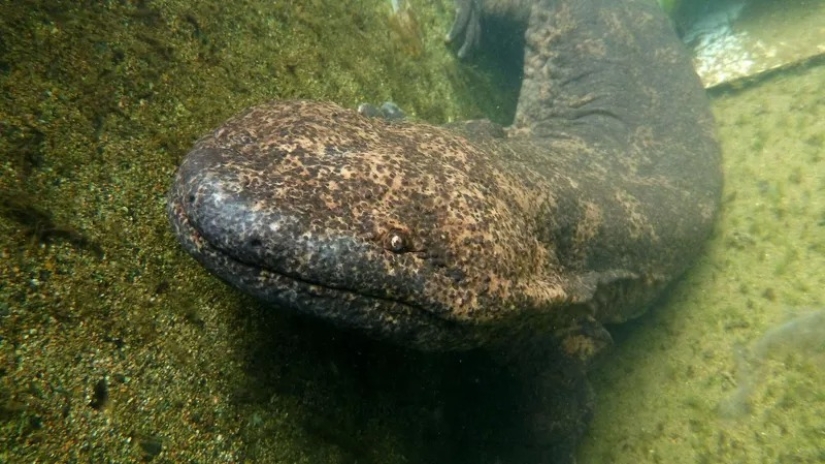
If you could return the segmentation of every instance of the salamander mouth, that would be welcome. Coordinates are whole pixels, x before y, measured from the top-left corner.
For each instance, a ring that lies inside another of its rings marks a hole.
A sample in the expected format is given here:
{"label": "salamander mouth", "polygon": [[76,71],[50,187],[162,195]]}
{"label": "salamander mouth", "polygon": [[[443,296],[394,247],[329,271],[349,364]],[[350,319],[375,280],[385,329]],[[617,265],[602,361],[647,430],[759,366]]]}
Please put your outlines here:
{"label": "salamander mouth", "polygon": [[[440,316],[433,309],[438,303],[426,301],[423,297],[423,277],[405,280],[406,285],[392,284],[379,285],[382,277],[369,270],[353,271],[342,269],[327,272],[333,276],[329,279],[324,278],[323,269],[331,269],[320,264],[312,271],[298,272],[289,269],[300,259],[293,257],[285,258],[282,266],[270,266],[272,255],[261,261],[249,260],[249,252],[235,253],[216,244],[194,224],[184,205],[176,198],[169,202],[168,213],[177,237],[185,249],[212,273],[236,288],[274,306],[321,319],[340,327],[352,329],[373,338],[386,340],[427,350],[467,349],[467,338],[459,335],[462,331],[455,322]],[[348,251],[375,253],[374,247],[356,243],[357,247]],[[378,270],[376,264],[365,260],[351,266]],[[298,269],[313,269],[305,264]],[[354,285],[362,281],[364,286]]]}
{"label": "salamander mouth", "polygon": [[[332,293],[360,295],[366,298],[393,303],[403,304],[412,307],[417,306],[400,298],[387,297],[377,292],[363,292],[354,287],[348,286],[343,283],[335,283],[306,271],[312,269],[307,264],[297,264],[303,260],[292,257],[280,260],[280,265],[272,266],[266,264],[273,261],[273,256],[267,257],[266,251],[261,251],[265,246],[263,241],[255,237],[237,240],[246,244],[245,248],[233,249],[229,246],[237,241],[228,237],[222,244],[208,235],[216,235],[203,232],[187,213],[185,207],[179,202],[170,202],[169,215],[178,237],[183,242],[186,249],[211,271],[233,284],[239,275],[255,276],[256,287],[265,287],[268,280],[283,280],[293,282],[297,285],[314,288]],[[293,261],[295,267],[305,269],[304,273],[289,269],[288,261]],[[236,272],[226,272],[222,271],[224,265],[233,268]],[[263,259],[252,259],[259,254]],[[251,290],[247,286],[243,286],[243,290]],[[289,248],[285,245],[281,250]]]}

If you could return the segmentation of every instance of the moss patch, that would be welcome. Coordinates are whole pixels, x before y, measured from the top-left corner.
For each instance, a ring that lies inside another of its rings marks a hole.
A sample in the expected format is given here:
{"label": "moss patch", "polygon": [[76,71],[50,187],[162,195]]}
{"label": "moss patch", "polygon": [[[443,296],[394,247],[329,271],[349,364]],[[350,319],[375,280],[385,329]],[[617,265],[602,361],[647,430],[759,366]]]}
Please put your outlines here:
{"label": "moss patch", "polygon": [[330,100],[352,107],[361,102],[395,101],[413,117],[438,122],[486,116],[506,123],[517,90],[509,77],[482,63],[459,64],[442,38],[452,19],[452,1],[411,1],[405,17],[392,16],[389,1],[180,1],[78,2],[37,0],[0,6],[0,314],[0,462],[53,462],[57,460],[92,462],[245,462],[323,463],[439,461],[452,452],[444,431],[443,399],[436,395],[451,385],[441,360],[381,347],[306,322],[274,314],[223,285],[182,252],[172,236],[165,215],[165,195],[179,161],[197,137],[245,107],[268,99],[303,98]]}
{"label": "moss patch", "polygon": [[[726,180],[723,210],[714,236],[700,262],[673,291],[667,303],[625,331],[626,339],[594,377],[599,399],[595,421],[580,455],[580,463],[636,463],[821,462],[825,457],[825,398],[822,393],[825,331],[818,343],[773,344],[762,356],[757,355],[759,340],[772,328],[786,324],[801,313],[824,310],[825,294],[825,181],[825,94],[822,89],[824,66],[778,76],[751,88],[715,97],[714,105],[723,151]],[[735,398],[740,385],[751,376],[752,387],[743,398]],[[788,331],[785,335],[792,339],[801,334]]]}

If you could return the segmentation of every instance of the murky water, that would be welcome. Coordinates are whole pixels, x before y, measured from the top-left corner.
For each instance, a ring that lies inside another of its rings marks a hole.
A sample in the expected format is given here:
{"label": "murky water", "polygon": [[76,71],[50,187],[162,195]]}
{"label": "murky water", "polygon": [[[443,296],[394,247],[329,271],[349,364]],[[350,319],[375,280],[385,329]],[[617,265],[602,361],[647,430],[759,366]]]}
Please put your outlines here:
{"label": "murky water", "polygon": [[820,462],[825,456],[825,372],[821,357],[822,319],[825,279],[825,195],[825,96],[821,83],[825,77],[825,67],[814,67],[780,75],[743,90],[716,95],[713,105],[722,143],[726,180],[723,211],[715,234],[699,264],[680,283],[667,303],[630,330],[627,338],[595,377],[599,399],[597,418],[579,457],[583,463],[618,462]]}
{"label": "murky water", "polygon": [[[451,462],[451,456],[488,456],[467,451],[468,431],[450,429],[447,424],[493,421],[498,402],[480,395],[476,386],[487,373],[473,358],[428,357],[350,337],[305,321],[276,315],[209,276],[175,244],[164,213],[165,196],[175,168],[196,137],[246,106],[275,97],[331,100],[353,107],[363,101],[396,101],[413,117],[438,122],[487,116],[504,122],[514,102],[513,76],[485,62],[462,66],[442,41],[453,14],[452,1],[404,1],[410,15],[398,22],[387,0],[330,2],[214,1],[55,2],[46,0],[0,3],[0,462],[215,462],[354,463]],[[771,77],[755,86],[713,95],[727,178],[724,209],[714,237],[700,261],[662,307],[621,331],[618,348],[593,375],[598,396],[597,415],[579,455],[581,463],[820,462],[825,458],[825,373],[818,350],[822,313],[788,319],[788,308],[824,308],[825,300],[825,67],[810,67]],[[474,416],[458,406],[490,402],[490,413]]]}

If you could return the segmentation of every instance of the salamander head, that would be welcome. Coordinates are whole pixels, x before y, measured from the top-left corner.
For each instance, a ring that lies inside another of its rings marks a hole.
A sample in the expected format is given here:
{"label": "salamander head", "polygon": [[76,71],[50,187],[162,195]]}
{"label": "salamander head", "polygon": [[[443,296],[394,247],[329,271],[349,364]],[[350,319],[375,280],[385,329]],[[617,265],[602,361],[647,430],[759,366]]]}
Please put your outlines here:
{"label": "salamander head", "polygon": [[535,221],[526,212],[536,208],[535,198],[529,198],[520,180],[497,171],[481,148],[440,127],[392,123],[364,117],[331,104],[303,102],[274,102],[248,110],[199,141],[180,167],[169,200],[169,213],[178,237],[188,250],[211,271],[242,290],[270,302],[404,344],[434,349],[471,347],[485,342],[484,326],[496,328],[505,315],[566,297],[560,286],[551,279],[538,286],[534,278],[543,276],[553,256],[535,238]]}

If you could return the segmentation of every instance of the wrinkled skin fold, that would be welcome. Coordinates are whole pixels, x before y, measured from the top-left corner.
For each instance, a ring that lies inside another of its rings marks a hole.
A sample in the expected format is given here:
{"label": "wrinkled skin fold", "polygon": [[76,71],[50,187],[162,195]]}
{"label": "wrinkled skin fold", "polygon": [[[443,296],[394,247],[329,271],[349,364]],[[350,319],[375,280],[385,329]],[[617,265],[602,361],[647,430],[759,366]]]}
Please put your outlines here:
{"label": "wrinkled skin fold", "polygon": [[482,120],[441,127],[365,117],[331,103],[281,100],[250,108],[198,141],[179,168],[169,197],[169,217],[183,247],[213,273],[234,286],[280,308],[308,314],[373,337],[424,350],[486,349],[523,380],[523,462],[567,462],[590,416],[590,399],[585,374],[589,360],[611,342],[604,325],[622,322],[643,313],[663,289],[687,269],[710,232],[718,206],[722,182],[719,154],[708,104],[688,57],[654,0],[563,0],[503,2],[459,2],[459,15],[448,39],[461,42],[464,52],[478,46],[479,22],[486,9],[517,15],[525,24],[524,78],[513,126],[504,129]]}

